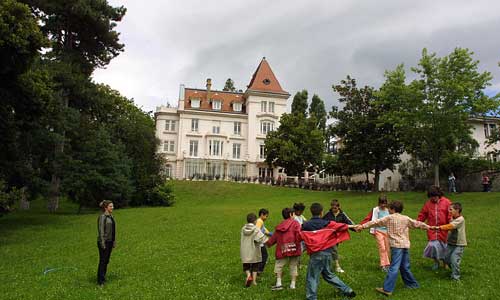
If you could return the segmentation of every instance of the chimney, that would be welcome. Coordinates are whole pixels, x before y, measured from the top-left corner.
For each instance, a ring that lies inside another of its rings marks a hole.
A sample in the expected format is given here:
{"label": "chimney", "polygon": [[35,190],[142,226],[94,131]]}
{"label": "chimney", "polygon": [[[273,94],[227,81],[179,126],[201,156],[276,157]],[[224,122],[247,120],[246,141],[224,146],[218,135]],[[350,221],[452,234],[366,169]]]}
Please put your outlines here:
{"label": "chimney", "polygon": [[207,101],[211,102],[210,101],[210,95],[212,83],[210,78],[207,78],[206,82],[207,94]]}
{"label": "chimney", "polygon": [[185,85],[183,84],[180,85],[179,94],[179,100],[185,100]]}

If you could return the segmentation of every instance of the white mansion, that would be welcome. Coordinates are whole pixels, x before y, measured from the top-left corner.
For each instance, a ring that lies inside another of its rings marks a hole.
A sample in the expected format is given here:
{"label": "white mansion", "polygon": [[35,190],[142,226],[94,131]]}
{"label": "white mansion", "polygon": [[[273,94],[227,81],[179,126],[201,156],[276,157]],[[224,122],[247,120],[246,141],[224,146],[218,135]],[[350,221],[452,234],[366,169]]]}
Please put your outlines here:
{"label": "white mansion", "polygon": [[277,170],[269,167],[265,164],[264,142],[267,133],[278,127],[281,115],[286,111],[287,100],[291,94],[283,90],[265,58],[263,58],[256,70],[245,92],[234,92],[211,90],[211,80],[207,78],[206,89],[196,89],[180,86],[179,100],[177,108],[163,106],[157,107],[155,114],[156,124],[156,135],[161,141],[160,153],[164,155],[167,161],[166,172],[169,177],[182,179],[205,175],[223,179],[231,177],[268,176],[277,176]]}

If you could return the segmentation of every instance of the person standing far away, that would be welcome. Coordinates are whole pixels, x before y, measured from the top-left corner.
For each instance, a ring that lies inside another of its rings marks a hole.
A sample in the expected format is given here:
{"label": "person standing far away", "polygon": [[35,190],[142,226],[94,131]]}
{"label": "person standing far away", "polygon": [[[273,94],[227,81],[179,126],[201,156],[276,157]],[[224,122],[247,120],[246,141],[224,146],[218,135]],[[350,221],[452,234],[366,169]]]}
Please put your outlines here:
{"label": "person standing far away", "polygon": [[490,187],[490,180],[486,173],[484,173],[482,178],[483,192],[488,192]]}
{"label": "person standing far away", "polygon": [[[438,226],[448,224],[451,218],[451,215],[449,211],[449,206],[451,205],[451,201],[445,197],[439,187],[435,186],[431,186],[428,191],[427,195],[429,199],[424,205],[418,215],[417,220],[422,222],[426,222],[429,226]],[[427,231],[428,243],[424,251],[424,257],[425,257],[435,260],[431,270],[437,270],[442,260],[444,268],[445,262],[447,243],[447,233],[444,231]]]}
{"label": "person standing far away", "polygon": [[100,203],[100,206],[103,212],[98,218],[98,233],[97,244],[99,252],[99,263],[97,275],[97,283],[102,287],[106,281],[107,267],[109,263],[112,250],[116,245],[116,224],[112,214],[114,208],[113,201],[105,200]]}
{"label": "person standing far away", "polygon": [[450,193],[455,193],[457,192],[456,187],[456,179],[454,175],[454,173],[450,173],[449,177],[448,178],[448,188]]}

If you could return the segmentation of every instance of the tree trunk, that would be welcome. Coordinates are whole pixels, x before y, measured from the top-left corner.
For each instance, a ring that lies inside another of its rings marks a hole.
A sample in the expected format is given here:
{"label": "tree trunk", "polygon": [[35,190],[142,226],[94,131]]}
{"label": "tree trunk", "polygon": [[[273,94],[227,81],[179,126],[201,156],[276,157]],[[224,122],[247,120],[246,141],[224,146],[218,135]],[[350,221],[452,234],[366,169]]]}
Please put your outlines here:
{"label": "tree trunk", "polygon": [[[56,142],[55,149],[55,156],[53,164],[54,168],[53,175],[52,173],[50,188],[48,205],[47,206],[49,212],[54,213],[57,211],[59,203],[61,179],[59,175],[61,166],[58,161],[64,153],[65,139],[65,129],[63,129],[61,134],[62,138],[61,141]],[[64,103],[63,104],[65,109],[68,109],[69,103],[67,95],[63,91],[63,99]]]}
{"label": "tree trunk", "polygon": [[27,187],[22,187],[20,191],[20,209],[23,210],[29,210],[30,208],[30,203],[27,199],[27,197],[26,193]]}
{"label": "tree trunk", "polygon": [[49,212],[54,213],[57,211],[59,203],[60,183],[60,179],[57,175],[53,174],[51,180],[50,190],[49,194],[49,198],[47,206]]}
{"label": "tree trunk", "polygon": [[373,190],[374,192],[378,192],[379,190],[380,171],[377,169],[375,169],[374,182]]}
{"label": "tree trunk", "polygon": [[440,186],[439,179],[439,163],[434,163],[434,185],[438,187]]}

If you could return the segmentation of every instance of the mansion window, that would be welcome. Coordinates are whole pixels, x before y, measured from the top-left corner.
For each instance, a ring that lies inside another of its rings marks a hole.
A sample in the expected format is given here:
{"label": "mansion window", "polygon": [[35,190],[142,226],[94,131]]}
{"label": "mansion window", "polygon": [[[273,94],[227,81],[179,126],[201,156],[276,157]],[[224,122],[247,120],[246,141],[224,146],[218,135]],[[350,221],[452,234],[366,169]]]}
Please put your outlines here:
{"label": "mansion window", "polygon": [[200,108],[200,100],[198,99],[191,99],[191,107],[194,108]]}
{"label": "mansion window", "polygon": [[241,112],[242,110],[242,103],[236,102],[234,103],[233,104],[233,111],[237,112]]}
{"label": "mansion window", "polygon": [[210,140],[209,143],[209,155],[212,156],[222,156],[223,150],[223,142],[218,140]]}
{"label": "mansion window", "polygon": [[259,154],[260,159],[264,159],[266,158],[265,155],[265,144],[260,144],[260,156]]}
{"label": "mansion window", "polygon": [[274,104],[276,103],[272,102],[269,102],[268,106],[268,110],[270,113],[274,113]]}
{"label": "mansion window", "polygon": [[241,122],[234,122],[234,135],[241,135]]}
{"label": "mansion window", "polygon": [[175,131],[176,125],[176,121],[174,120],[166,120],[165,126],[165,130],[168,131]]}
{"label": "mansion window", "polygon": [[213,100],[212,103],[212,109],[217,110],[221,110],[221,101],[219,100]]}
{"label": "mansion window", "polygon": [[172,176],[172,166],[171,164],[167,164],[164,169],[165,176],[168,178],[171,178]]}
{"label": "mansion window", "polygon": [[269,121],[261,121],[260,132],[265,135],[266,134],[269,132],[274,130],[274,123]]}
{"label": "mansion window", "polygon": [[191,131],[194,132],[198,132],[198,130],[199,120],[197,119],[192,119],[191,122]]}
{"label": "mansion window", "polygon": [[213,126],[212,131],[212,133],[217,134],[221,133],[220,132],[220,126]]}
{"label": "mansion window", "polygon": [[261,112],[267,112],[267,103],[266,101],[262,101],[261,104]]}
{"label": "mansion window", "polygon": [[171,140],[165,140],[164,143],[163,148],[164,152],[174,153],[175,151],[175,141]]}
{"label": "mansion window", "polygon": [[198,141],[194,140],[191,140],[190,143],[189,151],[189,155],[192,157],[197,157],[198,155]]}
{"label": "mansion window", "polygon": [[233,158],[238,159],[240,159],[241,153],[241,144],[233,144]]}

